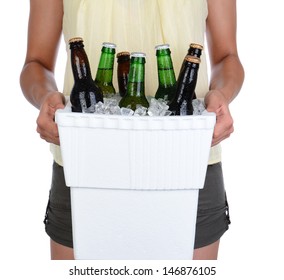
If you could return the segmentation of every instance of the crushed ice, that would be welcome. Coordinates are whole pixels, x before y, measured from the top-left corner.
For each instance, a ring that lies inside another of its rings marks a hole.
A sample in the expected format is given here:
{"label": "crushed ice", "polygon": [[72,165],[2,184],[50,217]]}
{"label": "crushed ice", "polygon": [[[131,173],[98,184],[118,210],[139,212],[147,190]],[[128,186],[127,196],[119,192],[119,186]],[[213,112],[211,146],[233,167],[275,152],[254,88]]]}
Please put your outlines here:
{"label": "crushed ice", "polygon": [[[170,116],[172,113],[168,109],[169,107],[166,102],[162,99],[149,98],[149,107],[148,109],[139,104],[137,104],[135,112],[129,108],[120,108],[119,105],[120,97],[114,97],[108,98],[104,98],[104,103],[98,102],[95,106],[95,114],[119,115],[128,116]],[[193,115],[201,115],[205,108],[204,101],[200,99],[195,99],[192,101],[193,109]]]}

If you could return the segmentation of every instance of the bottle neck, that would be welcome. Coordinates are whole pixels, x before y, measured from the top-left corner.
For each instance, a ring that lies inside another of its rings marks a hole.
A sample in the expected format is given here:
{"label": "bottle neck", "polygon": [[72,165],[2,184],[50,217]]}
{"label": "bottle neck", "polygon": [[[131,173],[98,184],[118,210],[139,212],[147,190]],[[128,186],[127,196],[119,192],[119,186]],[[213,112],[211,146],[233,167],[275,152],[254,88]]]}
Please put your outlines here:
{"label": "bottle neck", "polygon": [[130,67],[130,55],[128,54],[120,54],[117,59],[117,80],[119,89],[119,93],[121,97],[125,96],[127,89],[128,78]]}
{"label": "bottle neck", "polygon": [[167,87],[168,86],[172,86],[176,83],[176,79],[173,66],[172,60],[170,54],[158,54],[157,57],[157,64],[158,72],[159,86]]}
{"label": "bottle neck", "polygon": [[98,82],[110,83],[112,82],[113,74],[113,70],[115,54],[115,49],[111,48],[103,47],[102,50],[99,63],[95,80]]}
{"label": "bottle neck", "polygon": [[119,64],[130,63],[130,56],[128,55],[120,55],[117,59],[117,63]]}
{"label": "bottle neck", "polygon": [[71,63],[74,79],[75,81],[79,81],[92,79],[91,71],[88,58],[85,51],[83,47],[79,47],[71,49]]}
{"label": "bottle neck", "polygon": [[126,59],[128,58],[120,58],[122,59],[118,59],[117,62],[117,71],[118,73],[122,72],[126,72],[129,73],[130,65],[130,58]]}
{"label": "bottle neck", "polygon": [[130,96],[141,96],[145,95],[145,87],[144,83],[145,71],[145,59],[143,58],[132,58],[131,60],[127,89],[127,95]]}
{"label": "bottle neck", "polygon": [[186,73],[189,73],[185,75],[188,76],[188,82],[190,83],[194,81],[195,82],[197,82],[197,77],[199,68],[199,64],[197,63],[187,63],[189,64],[187,68],[186,66]]}
{"label": "bottle neck", "polygon": [[188,51],[188,55],[193,56],[200,58],[202,54],[202,50],[198,48],[196,48],[190,47]]}
{"label": "bottle neck", "polygon": [[198,63],[186,62],[182,72],[180,74],[178,81],[178,88],[177,90],[179,94],[178,100],[184,99],[188,100],[191,102],[195,89],[196,86],[198,73],[199,65]]}

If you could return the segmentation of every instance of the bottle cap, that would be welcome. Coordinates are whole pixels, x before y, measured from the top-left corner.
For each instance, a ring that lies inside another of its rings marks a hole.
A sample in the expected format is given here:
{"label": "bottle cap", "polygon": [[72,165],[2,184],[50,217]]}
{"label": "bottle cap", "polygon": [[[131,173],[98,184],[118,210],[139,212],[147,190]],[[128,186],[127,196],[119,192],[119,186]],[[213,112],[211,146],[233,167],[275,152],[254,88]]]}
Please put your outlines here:
{"label": "bottle cap", "polygon": [[122,52],[117,53],[117,58],[121,57],[122,56],[130,56],[130,52],[126,51],[122,51]]}
{"label": "bottle cap", "polygon": [[162,45],[157,45],[155,46],[155,50],[169,49],[170,47],[170,45],[168,44],[160,44]]}
{"label": "bottle cap", "polygon": [[194,56],[187,55],[185,58],[186,61],[199,64],[201,61],[201,59]]}
{"label": "bottle cap", "polygon": [[203,50],[203,46],[199,44],[195,43],[191,43],[190,46],[192,48]]}
{"label": "bottle cap", "polygon": [[116,44],[108,42],[105,42],[101,45],[104,47],[114,49],[116,48]]}
{"label": "bottle cap", "polygon": [[83,39],[80,37],[73,37],[75,38],[71,38],[69,41],[69,45],[71,43],[79,42],[83,42]]}
{"label": "bottle cap", "polygon": [[142,52],[132,52],[131,55],[131,57],[135,57],[146,58],[146,54]]}

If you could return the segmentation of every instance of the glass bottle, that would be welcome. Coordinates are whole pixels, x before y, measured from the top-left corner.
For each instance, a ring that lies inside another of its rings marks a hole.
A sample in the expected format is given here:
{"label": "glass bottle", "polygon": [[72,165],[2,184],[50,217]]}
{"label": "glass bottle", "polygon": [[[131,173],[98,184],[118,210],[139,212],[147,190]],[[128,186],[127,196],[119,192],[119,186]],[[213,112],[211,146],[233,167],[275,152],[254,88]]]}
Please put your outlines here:
{"label": "glass bottle", "polygon": [[71,108],[73,112],[93,113],[95,110],[95,104],[100,101],[103,102],[103,98],[102,93],[99,87],[93,82],[89,61],[87,55],[84,48],[83,39],[79,37],[69,39],[69,44],[71,56],[71,65],[74,78],[74,85],[71,91],[70,96]]}
{"label": "glass bottle", "polygon": [[115,44],[111,43],[104,42],[102,45],[101,54],[95,79],[95,82],[98,87],[102,90],[103,96],[104,97],[109,97],[114,96],[116,92],[114,87],[113,84],[113,69],[115,56],[116,46]]}
{"label": "glass bottle", "polygon": [[125,96],[127,89],[127,85],[129,72],[130,66],[130,53],[126,51],[122,51],[124,52],[119,52],[117,55],[117,76],[119,91],[119,93],[121,97]]}
{"label": "glass bottle", "polygon": [[139,52],[131,53],[130,68],[127,87],[127,91],[125,96],[120,100],[119,105],[121,107],[129,107],[133,110],[136,110],[136,105],[140,104],[144,107],[148,108],[149,104],[145,96],[145,72],[146,54]]}
{"label": "glass bottle", "polygon": [[157,45],[155,48],[157,61],[158,75],[159,84],[155,96],[156,99],[162,98],[166,101],[168,101],[172,100],[175,95],[176,89],[177,84],[171,57],[171,53],[169,44],[165,44],[161,45]]}
{"label": "glass bottle", "polygon": [[[199,44],[195,43],[191,43],[188,50],[187,55],[193,56],[199,58],[201,57],[203,49],[203,46]],[[194,92],[193,100],[194,99],[198,98],[196,96],[196,92]],[[182,66],[183,68],[183,65]]]}
{"label": "glass bottle", "polygon": [[196,57],[192,56],[186,56],[183,64],[184,64],[179,75],[177,83],[177,91],[175,96],[173,100],[169,104],[169,110],[175,115],[193,115],[193,109],[192,102],[197,81],[200,59]]}

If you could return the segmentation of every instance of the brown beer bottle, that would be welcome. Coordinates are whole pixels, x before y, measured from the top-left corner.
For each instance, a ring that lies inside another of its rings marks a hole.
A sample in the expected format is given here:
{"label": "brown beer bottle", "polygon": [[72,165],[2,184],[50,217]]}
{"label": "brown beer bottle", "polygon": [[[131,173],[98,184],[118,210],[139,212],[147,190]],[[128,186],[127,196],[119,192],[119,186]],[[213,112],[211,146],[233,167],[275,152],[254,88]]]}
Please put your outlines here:
{"label": "brown beer bottle", "polygon": [[[200,44],[195,43],[191,43],[188,50],[187,55],[193,56],[199,58],[201,57],[203,49],[203,46]],[[196,94],[194,91],[193,99],[196,99]],[[185,62],[184,62],[182,66],[183,67]]]}
{"label": "brown beer bottle", "polygon": [[95,110],[95,104],[100,101],[103,102],[103,97],[102,93],[100,89],[94,82],[92,78],[90,66],[88,58],[84,48],[83,39],[79,37],[69,39],[69,45],[71,52],[71,63],[74,79],[74,85],[71,91],[70,96],[71,107],[73,112],[93,113]]}
{"label": "brown beer bottle", "polygon": [[126,51],[122,51],[124,52],[119,52],[117,55],[117,76],[119,91],[119,93],[121,97],[125,96],[127,89],[128,78],[130,67],[130,53]]}
{"label": "brown beer bottle", "polygon": [[169,104],[169,110],[175,115],[193,115],[193,109],[192,102],[197,81],[200,59],[196,57],[192,56],[186,56],[184,60],[183,66],[179,75],[177,83],[177,91],[175,96],[173,100]]}

